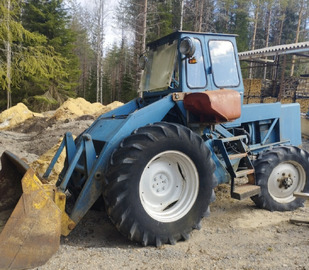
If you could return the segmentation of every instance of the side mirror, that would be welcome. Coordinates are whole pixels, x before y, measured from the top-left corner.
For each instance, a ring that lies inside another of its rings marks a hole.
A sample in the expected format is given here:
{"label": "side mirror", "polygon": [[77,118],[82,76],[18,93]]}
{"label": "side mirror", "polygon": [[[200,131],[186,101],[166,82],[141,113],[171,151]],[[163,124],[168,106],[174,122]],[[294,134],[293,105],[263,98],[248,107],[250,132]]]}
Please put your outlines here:
{"label": "side mirror", "polygon": [[146,55],[144,54],[140,56],[139,59],[139,67],[143,70],[144,70],[148,61],[148,59]]}
{"label": "side mirror", "polygon": [[194,55],[196,49],[193,41],[190,37],[186,37],[180,42],[179,51],[187,57],[190,58]]}

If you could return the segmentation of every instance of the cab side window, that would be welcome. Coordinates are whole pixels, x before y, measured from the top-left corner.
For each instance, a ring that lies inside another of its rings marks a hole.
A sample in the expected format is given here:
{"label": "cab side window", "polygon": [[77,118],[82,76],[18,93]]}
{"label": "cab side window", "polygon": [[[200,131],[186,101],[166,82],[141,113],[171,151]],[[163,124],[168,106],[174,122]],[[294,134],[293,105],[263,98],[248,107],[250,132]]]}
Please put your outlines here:
{"label": "cab side window", "polygon": [[212,72],[213,76],[215,85],[219,88],[228,87],[234,87],[238,86],[240,82],[235,56],[235,51],[232,42],[225,40],[210,40],[209,42],[210,60],[211,58]]}
{"label": "cab side window", "polygon": [[187,84],[189,88],[205,88],[207,83],[206,76],[204,60],[201,43],[199,39],[194,38],[191,40],[193,40],[195,47],[195,51],[194,55],[190,58],[186,58],[186,70]]}

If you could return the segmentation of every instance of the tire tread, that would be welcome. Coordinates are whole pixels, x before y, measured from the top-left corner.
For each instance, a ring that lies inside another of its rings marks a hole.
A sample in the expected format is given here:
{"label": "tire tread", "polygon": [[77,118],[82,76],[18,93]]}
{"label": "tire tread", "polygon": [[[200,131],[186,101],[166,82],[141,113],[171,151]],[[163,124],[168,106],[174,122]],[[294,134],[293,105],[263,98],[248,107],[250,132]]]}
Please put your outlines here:
{"label": "tire tread", "polygon": [[[215,194],[213,190],[217,183],[214,173],[215,169],[215,165],[211,158],[210,150],[206,147],[201,137],[196,134],[189,129],[178,124],[163,122],[159,122],[135,130],[132,135],[123,140],[117,150],[113,152],[106,175],[106,186],[103,195],[107,208],[107,212],[110,216],[112,221],[121,233],[131,240],[139,242],[144,246],[151,245],[160,246],[167,243],[174,244],[181,239],[188,240],[190,235],[187,230],[200,229],[201,220],[209,210],[209,203],[215,201]],[[149,146],[157,142],[161,142],[164,138],[181,141],[185,143],[192,143],[195,147],[199,147],[204,159],[207,160],[207,167],[211,176],[210,183],[211,192],[209,194],[209,198],[205,197],[208,202],[207,208],[204,211],[191,227],[179,232],[167,236],[163,234],[154,234],[139,224],[138,220],[132,214],[131,208],[126,204],[130,182],[130,174],[132,170],[132,165],[140,160],[142,153],[148,150]]]}

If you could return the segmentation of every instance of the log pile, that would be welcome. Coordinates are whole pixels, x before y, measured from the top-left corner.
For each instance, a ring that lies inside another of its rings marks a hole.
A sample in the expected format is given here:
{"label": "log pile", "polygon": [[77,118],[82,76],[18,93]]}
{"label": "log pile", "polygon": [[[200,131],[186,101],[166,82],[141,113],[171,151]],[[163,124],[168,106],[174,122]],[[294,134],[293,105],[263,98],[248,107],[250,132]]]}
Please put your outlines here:
{"label": "log pile", "polygon": [[296,102],[300,104],[300,109],[302,113],[307,113],[309,106],[309,98],[298,98],[297,97]]}
{"label": "log pile", "polygon": [[261,103],[261,98],[259,97],[249,97],[247,102],[249,103],[247,104],[256,103]]}
{"label": "log pile", "polygon": [[279,101],[283,104],[287,104],[295,102],[294,101],[292,97],[284,97]]}
{"label": "log pile", "polygon": [[250,79],[245,79],[243,80],[244,88],[244,96],[247,98],[249,96],[250,90]]}
{"label": "log pile", "polygon": [[277,86],[275,84],[276,82],[272,80],[264,79],[266,80],[262,80],[262,84],[261,93],[262,97],[271,96],[275,95],[277,90]]}
{"label": "log pile", "polygon": [[263,103],[273,103],[277,102],[277,98],[275,97],[264,97],[263,99]]}
{"label": "log pile", "polygon": [[296,96],[298,98],[309,98],[309,78],[300,78],[299,81],[299,83],[297,87]]}
{"label": "log pile", "polygon": [[270,80],[254,79],[244,79],[244,96],[248,98],[251,97],[261,97],[272,96],[274,91],[274,81]]}
{"label": "log pile", "polygon": [[244,104],[259,103],[274,103],[279,101],[283,104],[287,104],[295,102],[300,103],[301,113],[307,113],[309,106],[309,78],[301,78],[291,77],[286,79],[282,82],[281,89],[282,93],[281,100],[278,100],[278,96],[280,88],[280,85],[275,82],[271,80],[253,79],[244,79]]}
{"label": "log pile", "polygon": [[259,97],[261,96],[262,84],[262,80],[260,79],[251,79],[250,82],[250,90],[249,95],[252,97]]}
{"label": "log pile", "polygon": [[282,90],[284,90],[282,94],[287,97],[294,97],[299,84],[299,78],[295,77],[290,77],[286,79],[285,79],[283,83],[284,89]]}

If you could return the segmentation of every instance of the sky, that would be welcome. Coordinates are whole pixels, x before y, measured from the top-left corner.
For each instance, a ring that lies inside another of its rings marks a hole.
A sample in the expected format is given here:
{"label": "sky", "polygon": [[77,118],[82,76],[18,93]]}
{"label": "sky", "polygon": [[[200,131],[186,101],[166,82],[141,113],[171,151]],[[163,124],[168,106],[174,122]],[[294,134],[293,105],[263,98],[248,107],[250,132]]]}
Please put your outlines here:
{"label": "sky", "polygon": [[[107,13],[107,18],[105,21],[105,33],[104,31],[105,36],[104,47],[111,47],[114,43],[119,41],[120,39],[120,33],[117,33],[117,29],[116,29],[115,25],[112,25],[114,15],[116,7],[117,7],[119,0],[105,0],[105,4],[104,6],[105,10]],[[83,7],[89,10],[93,10],[95,6],[96,0],[78,0],[76,1],[80,2]]]}

